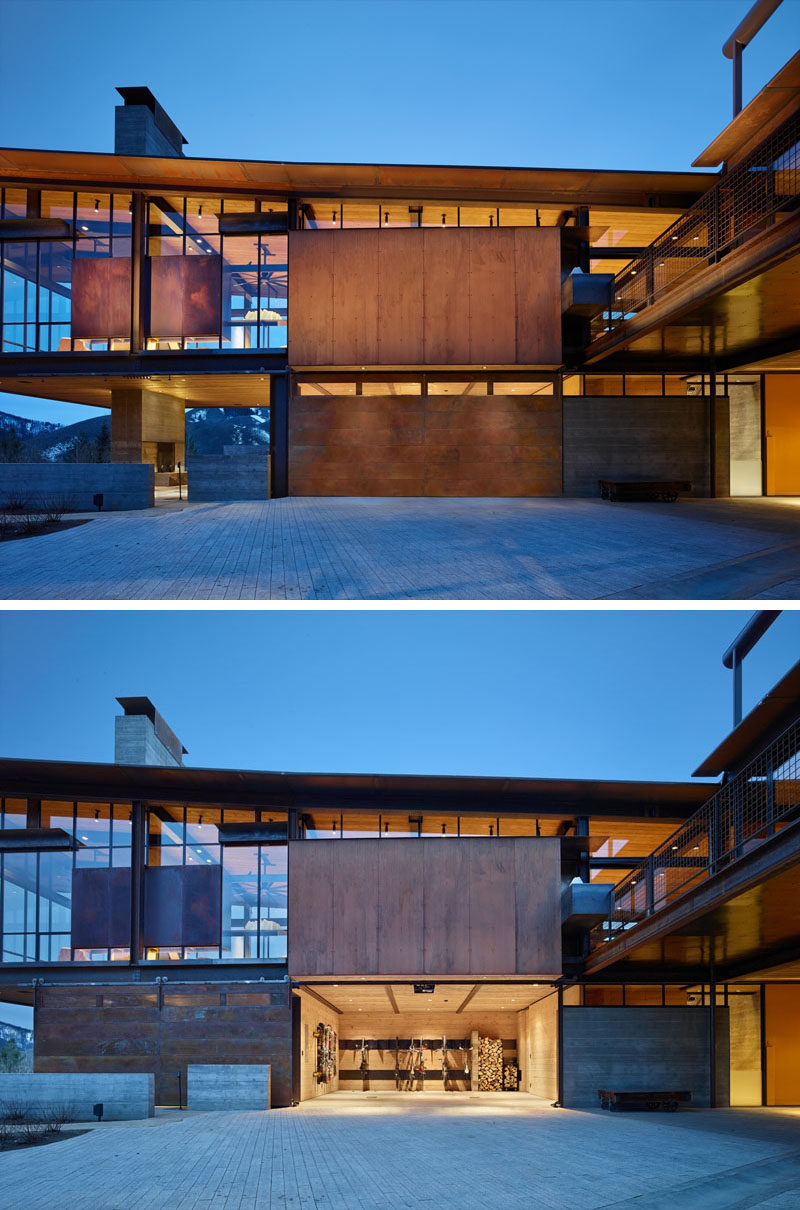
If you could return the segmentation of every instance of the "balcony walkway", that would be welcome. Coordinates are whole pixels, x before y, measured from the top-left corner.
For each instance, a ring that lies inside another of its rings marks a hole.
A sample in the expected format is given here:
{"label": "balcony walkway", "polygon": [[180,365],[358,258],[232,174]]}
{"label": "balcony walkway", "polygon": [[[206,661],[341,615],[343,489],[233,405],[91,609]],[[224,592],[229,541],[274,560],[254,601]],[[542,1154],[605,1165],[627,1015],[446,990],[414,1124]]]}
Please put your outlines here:
{"label": "balcony walkway", "polygon": [[85,1134],[43,1147],[0,1154],[0,1210],[141,1210],[275,1210],[399,1210],[418,1206],[434,1210],[580,1210],[675,1210],[724,1210],[753,1205],[779,1210],[800,1205],[800,1110],[689,1111],[677,1114],[583,1112],[552,1109],[547,1102],[521,1094],[331,1094],[293,1109],[240,1113],[164,1113],[149,1121],[91,1126]]}
{"label": "balcony walkway", "polygon": [[89,523],[55,534],[0,544],[0,600],[430,600],[697,599],[800,598],[800,499],[694,500],[670,504],[615,504],[593,499],[465,499],[293,498],[273,501],[220,504],[167,503],[148,511],[93,514]]}

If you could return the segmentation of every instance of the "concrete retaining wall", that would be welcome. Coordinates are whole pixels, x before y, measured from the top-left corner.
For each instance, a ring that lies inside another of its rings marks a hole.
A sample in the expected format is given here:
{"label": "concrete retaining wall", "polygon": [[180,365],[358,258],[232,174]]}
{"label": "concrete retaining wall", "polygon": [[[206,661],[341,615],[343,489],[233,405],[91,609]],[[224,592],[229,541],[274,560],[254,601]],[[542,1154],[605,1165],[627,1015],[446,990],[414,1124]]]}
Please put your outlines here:
{"label": "concrete retaining wall", "polygon": [[[563,1014],[563,1069],[564,1105],[570,1108],[598,1107],[598,1089],[605,1088],[622,1091],[677,1089],[691,1091],[693,1107],[709,1106],[709,1009],[700,1007],[564,1007]],[[729,1035],[728,1010],[718,1006],[716,1039],[717,1106],[729,1105]]]}
{"label": "concrete retaining wall", "polygon": [[269,498],[269,451],[265,448],[245,446],[242,452],[232,455],[216,455],[190,456],[187,466],[188,488],[188,500],[195,502],[210,502],[244,500],[263,500]]}
{"label": "concrete retaining wall", "polygon": [[[709,492],[709,439],[708,398],[700,396],[568,397],[564,397],[564,495],[568,497],[597,496],[599,478],[686,479],[693,484],[693,496],[707,496]],[[718,397],[716,401],[716,496],[728,496],[730,489],[729,405],[727,398]]]}
{"label": "concrete retaining wall", "polygon": [[154,1116],[154,1075],[142,1073],[72,1073],[66,1074],[38,1073],[0,1074],[0,1113],[3,1107],[23,1105],[29,1109],[58,1107],[68,1109],[73,1121],[95,1121],[93,1106],[100,1101],[103,1105],[103,1120],[125,1120],[140,1119]]}
{"label": "concrete retaining wall", "polygon": [[45,499],[67,504],[66,512],[95,511],[93,496],[97,493],[103,493],[103,511],[134,510],[152,507],[154,503],[154,466],[147,464],[100,463],[96,464],[0,463],[0,503],[20,500],[32,503]]}
{"label": "concrete retaining wall", "polygon": [[225,1111],[263,1110],[271,1108],[269,1065],[229,1064],[208,1065],[204,1064],[187,1064],[187,1108],[191,1110],[221,1110]]}

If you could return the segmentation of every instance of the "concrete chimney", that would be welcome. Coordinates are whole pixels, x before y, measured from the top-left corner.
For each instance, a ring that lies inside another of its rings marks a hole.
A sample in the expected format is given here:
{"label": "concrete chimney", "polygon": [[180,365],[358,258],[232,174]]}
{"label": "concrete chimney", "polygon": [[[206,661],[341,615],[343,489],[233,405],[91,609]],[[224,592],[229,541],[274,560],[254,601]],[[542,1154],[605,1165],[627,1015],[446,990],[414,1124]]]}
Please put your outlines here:
{"label": "concrete chimney", "polygon": [[124,104],[115,107],[115,155],[142,155],[166,157],[180,157],[184,156],[183,147],[187,141],[169,117],[148,88],[143,86],[117,87],[117,92],[122,96]]}
{"label": "concrete chimney", "polygon": [[115,763],[126,765],[178,766],[183,764],[182,758],[186,751],[180,741],[147,697],[117,697],[117,701],[123,707],[124,715],[115,717]]}

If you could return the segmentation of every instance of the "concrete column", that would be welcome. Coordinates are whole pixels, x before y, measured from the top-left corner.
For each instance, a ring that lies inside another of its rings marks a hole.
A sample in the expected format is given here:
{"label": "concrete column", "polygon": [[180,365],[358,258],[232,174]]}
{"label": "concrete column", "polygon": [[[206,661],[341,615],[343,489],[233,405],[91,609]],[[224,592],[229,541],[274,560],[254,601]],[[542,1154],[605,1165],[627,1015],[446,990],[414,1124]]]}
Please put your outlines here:
{"label": "concrete column", "polygon": [[112,390],[111,407],[111,462],[156,463],[158,442],[175,444],[175,460],[185,464],[185,403],[184,399],[145,388],[122,388]]}

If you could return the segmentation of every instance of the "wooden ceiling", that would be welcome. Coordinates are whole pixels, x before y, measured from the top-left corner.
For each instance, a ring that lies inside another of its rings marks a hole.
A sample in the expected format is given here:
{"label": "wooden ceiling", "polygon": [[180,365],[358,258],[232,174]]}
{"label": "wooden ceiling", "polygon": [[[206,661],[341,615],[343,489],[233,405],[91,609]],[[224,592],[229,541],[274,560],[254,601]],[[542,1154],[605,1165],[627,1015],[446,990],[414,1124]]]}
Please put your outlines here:
{"label": "wooden ceiling", "polygon": [[270,402],[270,383],[268,375],[248,374],[225,375],[204,374],[200,375],[171,375],[139,377],[70,376],[22,379],[16,378],[0,378],[0,391],[110,409],[112,389],[144,389],[172,397],[184,398],[187,408],[202,407],[268,407]]}
{"label": "wooden ceiling", "polygon": [[349,981],[333,980],[311,985],[300,984],[302,990],[317,994],[343,1014],[357,1013],[387,1013],[398,1017],[405,1014],[427,1012],[460,1014],[464,1012],[518,1011],[553,992],[549,984],[448,981],[434,981],[433,993],[415,993],[413,983],[365,983],[354,980]]}
{"label": "wooden ceiling", "polygon": [[795,369],[800,363],[800,253],[796,253],[743,282],[725,291],[724,272],[720,277],[722,291],[690,308],[682,308],[678,314],[646,334],[631,341],[628,347],[631,353],[649,354],[666,359],[683,355],[714,355],[718,358],[728,358],[736,367],[751,369],[767,368],[757,354],[763,347],[780,342],[795,343],[797,351],[782,350],[774,368]]}

